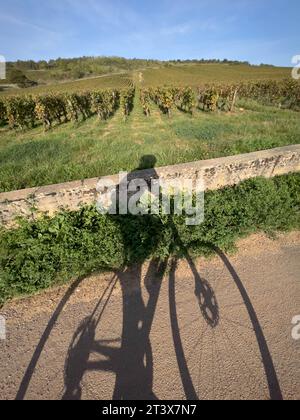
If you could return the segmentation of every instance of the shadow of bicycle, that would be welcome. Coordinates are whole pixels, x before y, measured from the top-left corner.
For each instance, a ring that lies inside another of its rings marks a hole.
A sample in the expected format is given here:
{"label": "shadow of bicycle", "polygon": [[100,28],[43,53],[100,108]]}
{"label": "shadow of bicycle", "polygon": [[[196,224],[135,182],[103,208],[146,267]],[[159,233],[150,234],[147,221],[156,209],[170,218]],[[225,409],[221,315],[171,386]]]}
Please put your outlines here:
{"label": "shadow of bicycle", "polygon": [[[176,301],[176,272],[178,261],[176,257],[169,257],[162,261],[155,258],[151,258],[146,276],[141,275],[143,264],[154,254],[160,239],[159,234],[165,227],[159,217],[149,215],[145,216],[111,216],[122,232],[127,261],[130,261],[132,254],[139,254],[141,262],[132,267],[117,271],[91,314],[82,320],[71,341],[66,358],[64,372],[64,389],[63,400],[78,400],[82,398],[82,382],[86,372],[111,372],[116,377],[112,400],[157,400],[153,387],[154,365],[150,335],[163,281],[169,278],[169,311],[173,341],[177,364],[186,400],[195,400],[202,398],[195,386],[183,345]],[[187,263],[194,282],[194,295],[201,315],[208,328],[212,331],[217,329],[222,318],[216,294],[208,281],[203,279],[183,242],[171,217],[168,221],[168,227],[172,235],[172,242],[176,243]],[[255,333],[263,363],[271,399],[283,399],[272,358],[255,310],[241,280],[225,255],[211,244],[211,248],[219,256],[227,268],[243,300]],[[96,331],[101,328],[101,320],[117,284],[120,284],[122,296],[123,324],[121,337],[117,339],[96,340]],[[76,284],[68,292],[58,307],[48,325],[35,352],[22,381],[17,397],[23,400],[35,368],[55,323],[77,285]],[[156,160],[153,156],[147,156],[142,159],[139,169],[146,169],[148,180],[157,177],[154,167]],[[101,360],[97,361],[90,360],[92,354],[101,356]],[[129,180],[142,174],[134,172],[129,175]],[[152,234],[145,236],[145,224],[153,228],[146,230]],[[147,298],[143,298],[143,290],[147,291]],[[168,252],[172,256],[172,248]]]}

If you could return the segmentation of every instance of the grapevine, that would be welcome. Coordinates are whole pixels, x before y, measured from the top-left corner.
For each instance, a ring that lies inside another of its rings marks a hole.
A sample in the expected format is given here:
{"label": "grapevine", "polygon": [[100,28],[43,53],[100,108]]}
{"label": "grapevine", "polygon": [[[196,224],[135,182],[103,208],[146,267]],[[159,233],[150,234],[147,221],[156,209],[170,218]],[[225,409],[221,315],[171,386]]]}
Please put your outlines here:
{"label": "grapevine", "polygon": [[150,109],[151,99],[151,94],[149,90],[147,89],[143,89],[145,90],[141,90],[140,95],[140,99],[144,114],[148,117],[149,117],[151,113]]}
{"label": "grapevine", "polygon": [[129,116],[132,111],[134,106],[135,88],[131,88],[123,91],[121,95],[120,104],[122,112],[123,115],[125,120]]}
{"label": "grapevine", "polygon": [[0,102],[0,124],[4,124],[7,120],[7,113],[5,104],[1,99]]}
{"label": "grapevine", "polygon": [[175,103],[175,92],[173,88],[169,88],[163,87],[165,88],[158,88],[151,91],[151,98],[159,107],[163,113],[168,115],[170,118],[172,109]]}
{"label": "grapevine", "polygon": [[62,119],[67,122],[67,113],[63,97],[59,95],[46,95],[44,96],[39,96],[35,98],[36,103],[35,108],[35,112],[37,117],[43,124],[45,130],[50,129],[54,121],[61,123]]}
{"label": "grapevine", "polygon": [[96,113],[101,120],[106,120],[113,115],[119,106],[120,95],[118,91],[112,90],[114,91],[108,90],[102,90],[104,91],[91,92],[91,108],[92,112]]}
{"label": "grapevine", "polygon": [[196,100],[195,93],[192,88],[188,87],[180,89],[177,92],[177,94],[175,93],[177,100],[177,105],[180,110],[189,113],[193,115],[196,104]]}
{"label": "grapevine", "polygon": [[7,117],[9,124],[10,128],[18,127],[22,129],[30,127],[34,127],[35,121],[35,102],[32,96],[13,96],[8,98],[5,102]]}

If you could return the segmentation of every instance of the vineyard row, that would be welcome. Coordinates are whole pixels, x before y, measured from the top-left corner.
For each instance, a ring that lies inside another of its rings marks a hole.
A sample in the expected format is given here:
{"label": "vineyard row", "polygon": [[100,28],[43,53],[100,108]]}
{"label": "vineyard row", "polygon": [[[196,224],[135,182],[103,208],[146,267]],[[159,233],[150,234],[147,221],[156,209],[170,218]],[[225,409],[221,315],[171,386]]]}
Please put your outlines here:
{"label": "vineyard row", "polygon": [[154,102],[161,110],[165,114],[171,115],[173,108],[192,114],[196,108],[205,111],[233,111],[238,98],[253,99],[265,105],[271,105],[286,109],[292,109],[296,111],[300,111],[300,83],[291,79],[286,81],[274,81],[250,83],[243,83],[227,85],[208,85],[198,88],[196,91],[189,87],[180,88],[176,87],[151,88],[142,90],[140,97],[142,107],[146,116],[150,116],[151,102]]}
{"label": "vineyard row", "polygon": [[8,123],[10,128],[27,128],[35,126],[37,120],[43,123],[45,130],[50,129],[54,122],[61,123],[71,121],[77,122],[81,119],[84,120],[94,115],[98,115],[99,119],[105,120],[113,115],[120,107],[125,119],[127,118],[133,108],[133,104],[135,93],[135,88],[121,90],[107,90],[65,94],[54,94],[34,96],[30,95],[26,96],[10,96],[0,101],[0,123],[4,124]]}
{"label": "vineyard row", "polygon": [[[84,120],[94,115],[98,115],[99,119],[106,120],[112,116],[120,108],[125,120],[130,114],[134,106],[135,88],[131,87],[127,89],[116,90],[112,89],[79,93],[18,96],[12,96],[0,100],[0,124],[9,124],[10,128],[25,128],[35,126],[37,120],[43,123],[45,130],[49,129],[55,123]],[[172,110],[175,108],[192,115],[196,109],[207,111],[233,111],[238,98],[253,99],[265,105],[272,105],[287,109],[300,110],[300,82],[288,80],[286,81],[275,81],[244,83],[228,85],[207,85],[195,90],[189,87],[178,88],[174,87],[165,87],[141,89],[140,94],[140,101],[145,115],[149,116],[151,112],[151,104],[155,103],[163,113],[171,116]]]}

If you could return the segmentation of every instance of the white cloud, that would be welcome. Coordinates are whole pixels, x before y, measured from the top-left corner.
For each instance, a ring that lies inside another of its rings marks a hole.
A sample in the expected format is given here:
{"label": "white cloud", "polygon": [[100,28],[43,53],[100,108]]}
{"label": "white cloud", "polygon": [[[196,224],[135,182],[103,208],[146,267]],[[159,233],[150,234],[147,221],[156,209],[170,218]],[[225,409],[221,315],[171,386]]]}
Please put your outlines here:
{"label": "white cloud", "polygon": [[182,35],[186,34],[191,31],[192,27],[189,23],[185,23],[187,24],[181,24],[173,26],[166,27],[161,29],[160,32],[161,35],[165,36],[178,35]]}
{"label": "white cloud", "polygon": [[130,26],[142,21],[142,16],[126,5],[121,1],[118,0],[113,2],[109,0],[86,0],[83,2],[80,0],[65,0],[67,5],[66,10],[72,11],[90,23],[99,25],[99,27],[103,26],[108,26],[125,29],[128,25]]}
{"label": "white cloud", "polygon": [[193,21],[176,25],[163,27],[159,32],[159,34],[163,36],[182,35],[197,31],[206,32],[213,32],[218,31],[219,27],[219,25],[212,19],[207,19],[209,20],[201,21]]}
{"label": "white cloud", "polygon": [[54,35],[57,35],[57,32],[31,22],[26,21],[22,19],[6,14],[1,13],[0,18],[3,22],[8,24],[10,25],[14,25],[26,27],[29,29]]}

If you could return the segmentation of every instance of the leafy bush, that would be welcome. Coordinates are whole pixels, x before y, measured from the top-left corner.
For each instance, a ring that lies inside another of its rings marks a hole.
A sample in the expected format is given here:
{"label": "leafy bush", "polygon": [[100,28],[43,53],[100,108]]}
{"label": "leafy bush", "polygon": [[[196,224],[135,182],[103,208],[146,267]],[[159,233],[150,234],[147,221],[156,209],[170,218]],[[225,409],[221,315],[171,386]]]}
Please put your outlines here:
{"label": "leafy bush", "polygon": [[46,216],[34,222],[22,221],[17,229],[0,231],[1,244],[0,255],[0,303],[14,296],[31,293],[68,280],[76,276],[85,275],[97,270],[113,269],[143,261],[153,256],[163,258],[174,252],[180,252],[182,244],[197,254],[205,253],[213,245],[225,249],[232,247],[238,238],[257,231],[284,231],[300,228],[300,174],[293,174],[268,180],[259,178],[246,181],[237,186],[205,193],[205,222],[199,226],[187,227],[184,216],[118,216],[100,215],[94,207],[83,208],[79,211],[61,213],[52,218]]}

